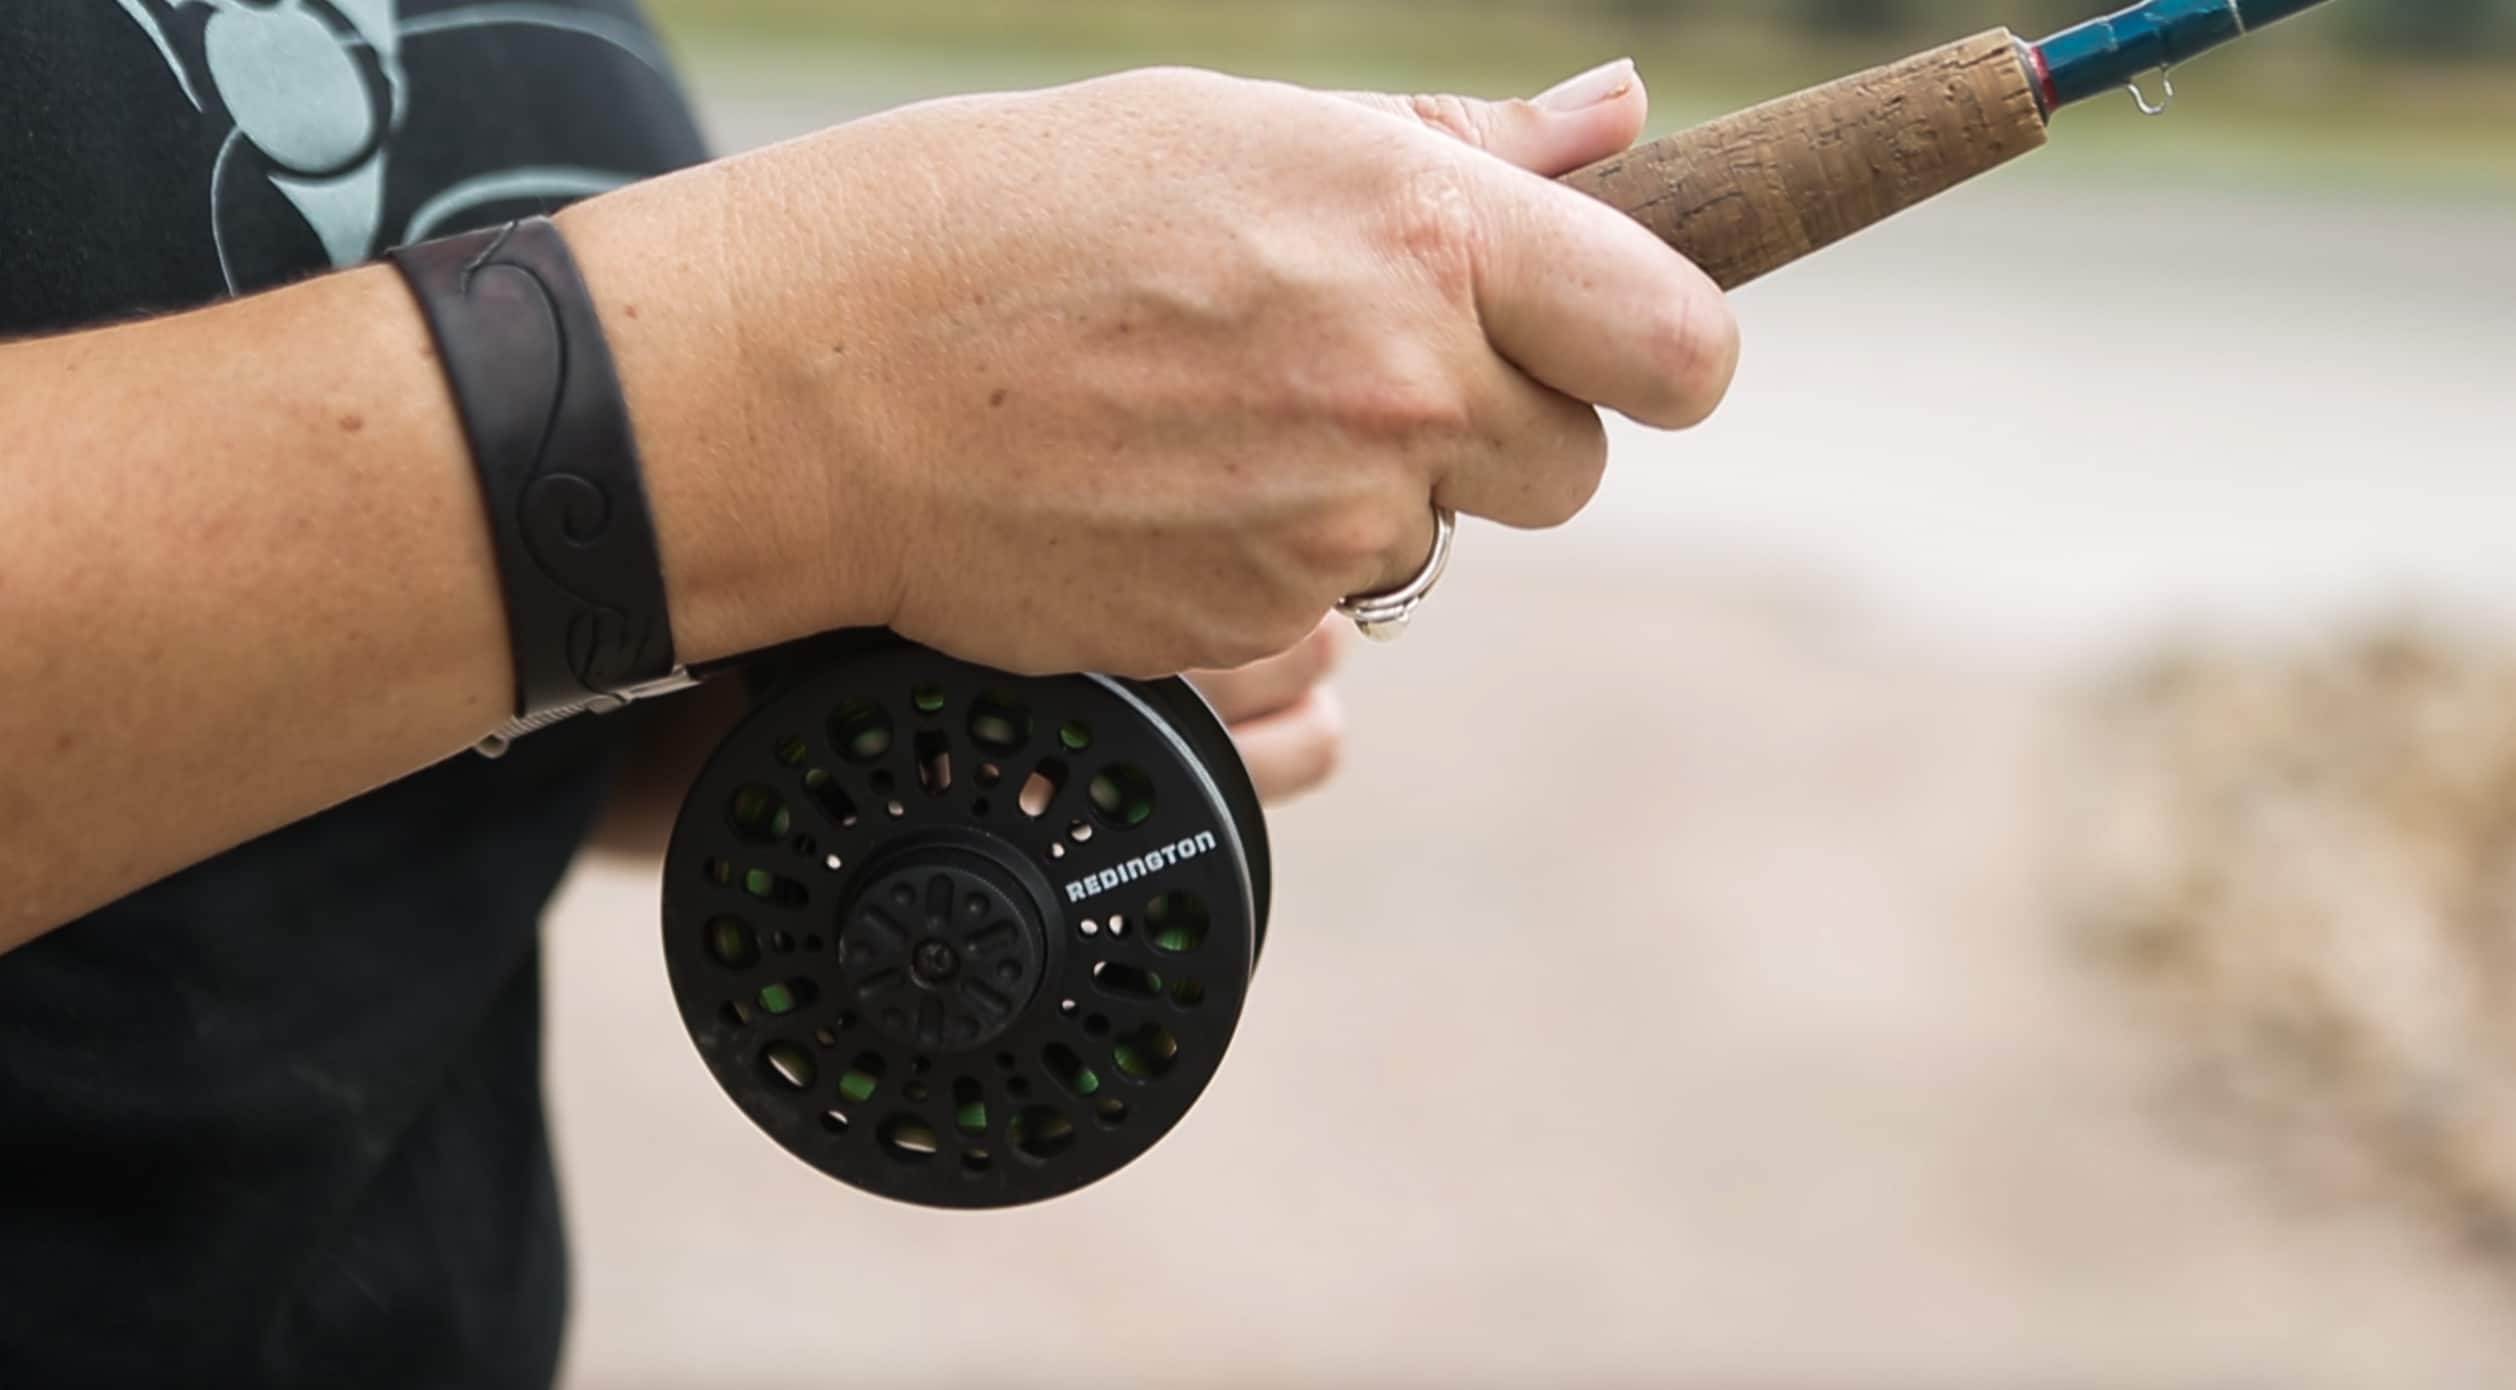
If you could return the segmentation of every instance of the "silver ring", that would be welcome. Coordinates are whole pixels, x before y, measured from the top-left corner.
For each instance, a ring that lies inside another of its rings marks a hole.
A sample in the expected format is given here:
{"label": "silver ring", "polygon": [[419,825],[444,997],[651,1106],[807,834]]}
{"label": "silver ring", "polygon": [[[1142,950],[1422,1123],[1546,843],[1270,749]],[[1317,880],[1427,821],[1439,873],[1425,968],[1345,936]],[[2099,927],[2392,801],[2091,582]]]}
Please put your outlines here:
{"label": "silver ring", "polygon": [[1394,642],[1402,635],[1416,610],[1425,602],[1446,571],[1453,547],[1456,529],[1456,512],[1448,507],[1434,507],[1436,530],[1430,556],[1422,569],[1402,586],[1382,593],[1349,597],[1337,605],[1337,610],[1353,621],[1363,636],[1377,642]]}

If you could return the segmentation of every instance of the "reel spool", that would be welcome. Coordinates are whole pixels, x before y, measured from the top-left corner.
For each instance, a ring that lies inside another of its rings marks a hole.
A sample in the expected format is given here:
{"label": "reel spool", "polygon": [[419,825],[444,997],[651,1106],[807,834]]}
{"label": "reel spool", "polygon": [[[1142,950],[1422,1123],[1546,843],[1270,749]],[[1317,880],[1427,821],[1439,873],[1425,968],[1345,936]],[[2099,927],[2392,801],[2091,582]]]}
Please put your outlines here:
{"label": "reel spool", "polygon": [[1088,676],[1021,678],[960,662],[884,633],[850,633],[792,649],[754,667],[770,693],[713,754],[682,806],[666,861],[662,907],[666,964],[683,1019],[706,1064],[743,1113],[797,1157],[852,1187],[919,1205],[967,1208],[1008,1207],[1071,1192],[1130,1163],[1175,1126],[1214,1075],[1238,1021],[1264,932],[1269,896],[1268,844],[1256,794],[1225,729],[1187,683]]}

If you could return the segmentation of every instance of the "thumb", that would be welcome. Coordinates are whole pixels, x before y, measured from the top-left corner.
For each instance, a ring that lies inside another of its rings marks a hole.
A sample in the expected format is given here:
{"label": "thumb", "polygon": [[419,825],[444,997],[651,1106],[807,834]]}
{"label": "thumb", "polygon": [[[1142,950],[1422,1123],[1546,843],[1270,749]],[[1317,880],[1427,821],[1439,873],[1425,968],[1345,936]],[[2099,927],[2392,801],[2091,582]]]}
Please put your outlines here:
{"label": "thumb", "polygon": [[1628,148],[1640,134],[1647,116],[1648,98],[1631,58],[1617,60],[1564,81],[1536,98],[1490,101],[1445,94],[1413,95],[1350,93],[1352,99],[1451,136],[1524,169],[1553,178]]}

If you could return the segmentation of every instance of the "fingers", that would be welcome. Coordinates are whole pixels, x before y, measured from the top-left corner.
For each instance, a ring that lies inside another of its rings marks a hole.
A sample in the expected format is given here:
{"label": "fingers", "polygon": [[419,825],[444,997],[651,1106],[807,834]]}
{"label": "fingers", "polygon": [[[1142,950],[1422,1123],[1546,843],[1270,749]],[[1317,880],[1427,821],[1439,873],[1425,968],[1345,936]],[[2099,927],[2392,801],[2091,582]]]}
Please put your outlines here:
{"label": "fingers", "polygon": [[1500,167],[1470,165],[1478,227],[1472,246],[1477,307],[1493,347],[1534,379],[1565,394],[1613,408],[1641,422],[1665,428],[1688,428],[1706,419],[1728,390],[1739,358],[1737,326],[1724,296],[1708,277],[1628,217],[1583,194]]}
{"label": "fingers", "polygon": [[1323,784],[1333,773],[1342,748],[1343,707],[1323,681],[1334,671],[1351,632],[1344,620],[1331,615],[1290,651],[1230,672],[1197,672],[1191,676],[1229,727],[1261,798],[1274,804]]}
{"label": "fingers", "polygon": [[[1587,505],[1598,491],[1608,459],[1608,439],[1596,408],[1536,381],[1510,363],[1488,353],[1472,390],[1474,427],[1469,445],[1438,475],[1433,503],[1520,529],[1541,529],[1565,524]],[[1429,554],[1433,522],[1424,519],[1422,542],[1408,541],[1403,554],[1391,558],[1397,584],[1416,574]]]}
{"label": "fingers", "polygon": [[[1592,199],[1491,168],[1474,168],[1472,196],[1485,214],[1478,243],[1478,305],[1496,347],[1535,379],[1563,393],[1617,409],[1642,422],[1674,429],[1700,423],[1725,395],[1738,358],[1736,326],[1719,291],[1708,278],[1627,217]],[[1453,137],[1521,170],[1552,178],[1623,150],[1640,134],[1649,98],[1630,60],[1619,60],[1575,77],[1532,100],[1489,101],[1446,95],[1351,94],[1353,99]]]}
{"label": "fingers", "polygon": [[1352,628],[1344,619],[1331,615],[1290,651],[1231,671],[1192,673],[1190,677],[1227,724],[1237,724],[1288,709],[1327,678],[1338,665]]}
{"label": "fingers", "polygon": [[1290,707],[1232,727],[1231,731],[1262,801],[1275,805],[1319,786],[1333,775],[1342,751],[1343,711],[1331,688],[1317,685]]}
{"label": "fingers", "polygon": [[1620,59],[1564,81],[1535,99],[1492,101],[1443,94],[1411,95],[1349,93],[1351,99],[1417,122],[1522,168],[1551,178],[1585,166],[1630,147],[1643,128],[1648,114],[1648,97],[1630,59]]}

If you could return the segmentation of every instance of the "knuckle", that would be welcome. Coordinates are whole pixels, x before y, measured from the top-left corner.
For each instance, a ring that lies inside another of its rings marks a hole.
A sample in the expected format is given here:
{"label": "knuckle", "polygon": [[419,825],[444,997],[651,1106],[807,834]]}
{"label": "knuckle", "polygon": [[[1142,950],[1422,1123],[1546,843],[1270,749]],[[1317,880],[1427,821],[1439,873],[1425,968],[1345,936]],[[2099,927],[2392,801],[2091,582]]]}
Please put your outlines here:
{"label": "knuckle", "polygon": [[1229,610],[1217,613],[1200,634],[1203,645],[1194,664],[1220,670],[1238,670],[1281,656],[1298,645],[1319,616],[1306,593],[1307,583],[1292,582],[1289,574],[1261,576],[1241,588]]}
{"label": "knuckle", "polygon": [[1393,241],[1404,260],[1418,267],[1447,302],[1460,303],[1471,301],[1480,227],[1471,195],[1455,167],[1436,163],[1400,180],[1393,210]]}
{"label": "knuckle", "polygon": [[1465,392],[1439,364],[1407,360],[1404,352],[1390,352],[1385,362],[1349,377],[1337,407],[1344,429],[1361,440],[1440,449],[1458,440],[1470,427],[1471,407]]}
{"label": "knuckle", "polygon": [[[1404,506],[1376,506],[1322,530],[1316,569],[1333,590],[1322,609],[1352,594],[1372,592],[1390,576],[1407,574],[1420,557],[1413,555],[1428,508],[1420,502]],[[1305,629],[1276,651],[1287,651],[1308,637],[1310,626],[1316,626],[1319,614],[1314,610]]]}
{"label": "knuckle", "polygon": [[1313,692],[1309,701],[1310,736],[1306,751],[1303,786],[1316,786],[1334,777],[1341,766],[1347,749],[1346,728],[1342,706],[1332,690],[1324,689]]}
{"label": "knuckle", "polygon": [[1547,485],[1537,503],[1535,527],[1548,530],[1569,523],[1591,504],[1603,483],[1608,455],[1606,435],[1593,415],[1587,430],[1564,450],[1555,468],[1549,471]]}
{"label": "knuckle", "polygon": [[1423,126],[1457,139],[1475,148],[1484,149],[1487,143],[1485,126],[1476,107],[1463,97],[1447,94],[1418,93],[1404,99],[1408,110]]}
{"label": "knuckle", "polygon": [[1256,615],[1224,636],[1224,644],[1228,649],[1229,665],[1236,668],[1248,666],[1282,654],[1300,640],[1300,632],[1306,630],[1311,620],[1302,613],[1280,610]]}
{"label": "knuckle", "polygon": [[1318,621],[1320,609],[1310,604],[1289,607],[1270,621],[1262,635],[1267,650],[1262,654],[1266,657],[1280,656],[1298,647]]}
{"label": "knuckle", "polygon": [[1118,74],[1108,80],[1115,84],[1125,86],[1134,85],[1160,91],[1194,90],[1223,84],[1231,80],[1213,71],[1181,64],[1162,64],[1139,68]]}
{"label": "knuckle", "polygon": [[1314,626],[1302,649],[1304,664],[1303,673],[1306,685],[1314,686],[1325,682],[1340,668],[1344,655],[1344,624],[1332,621],[1324,621]]}
{"label": "knuckle", "polygon": [[1333,777],[1342,766],[1347,749],[1347,735],[1341,720],[1332,716],[1324,721],[1318,744],[1314,772],[1316,780],[1323,781]]}
{"label": "knuckle", "polygon": [[1293,790],[1307,790],[1321,785],[1334,778],[1340,769],[1345,755],[1345,738],[1341,728],[1330,726],[1314,736],[1308,748],[1305,765],[1301,768]]}
{"label": "knuckle", "polygon": [[1710,296],[1688,295],[1655,310],[1646,332],[1646,351],[1659,389],[1661,422],[1677,428],[1690,427],[1707,420],[1725,396],[1736,369],[1740,348],[1738,326],[1725,301]]}
{"label": "knuckle", "polygon": [[1425,568],[1435,548],[1435,524],[1430,503],[1420,503],[1410,510],[1404,523],[1389,527],[1392,540],[1381,550],[1380,581],[1376,587],[1385,589],[1406,583]]}

